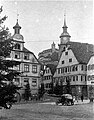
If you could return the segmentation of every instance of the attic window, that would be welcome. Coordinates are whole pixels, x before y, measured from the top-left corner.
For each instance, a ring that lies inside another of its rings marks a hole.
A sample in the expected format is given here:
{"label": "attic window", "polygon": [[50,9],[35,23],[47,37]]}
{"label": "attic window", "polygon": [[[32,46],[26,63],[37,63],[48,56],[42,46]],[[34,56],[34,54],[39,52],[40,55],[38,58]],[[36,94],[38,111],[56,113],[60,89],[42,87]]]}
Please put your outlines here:
{"label": "attic window", "polygon": [[24,58],[25,60],[29,60],[29,54],[24,54]]}
{"label": "attic window", "polygon": [[72,58],[71,59],[70,57],[69,62],[72,62]]}
{"label": "attic window", "polygon": [[64,64],[64,60],[63,59],[62,64]]}
{"label": "attic window", "polygon": [[68,55],[68,52],[65,52],[65,55]]}

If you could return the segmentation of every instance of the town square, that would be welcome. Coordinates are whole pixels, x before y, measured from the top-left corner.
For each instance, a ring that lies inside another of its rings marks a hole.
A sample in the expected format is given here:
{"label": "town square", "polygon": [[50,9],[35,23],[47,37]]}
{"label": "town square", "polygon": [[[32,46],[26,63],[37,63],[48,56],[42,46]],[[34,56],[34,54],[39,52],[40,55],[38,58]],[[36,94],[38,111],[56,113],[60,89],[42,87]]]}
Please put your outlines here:
{"label": "town square", "polygon": [[0,120],[94,120],[94,53],[93,22],[94,18],[93,13],[93,0],[59,0],[61,1],[54,0],[41,0],[37,1],[31,0],[25,1],[27,0],[1,0],[0,3]]}

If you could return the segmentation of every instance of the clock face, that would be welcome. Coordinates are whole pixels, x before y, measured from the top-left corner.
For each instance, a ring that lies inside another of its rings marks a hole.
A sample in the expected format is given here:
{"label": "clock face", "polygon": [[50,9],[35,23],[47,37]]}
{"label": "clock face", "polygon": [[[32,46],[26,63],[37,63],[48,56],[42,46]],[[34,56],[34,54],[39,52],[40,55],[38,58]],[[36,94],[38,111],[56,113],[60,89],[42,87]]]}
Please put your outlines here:
{"label": "clock face", "polygon": [[67,40],[67,37],[63,37],[63,40]]}

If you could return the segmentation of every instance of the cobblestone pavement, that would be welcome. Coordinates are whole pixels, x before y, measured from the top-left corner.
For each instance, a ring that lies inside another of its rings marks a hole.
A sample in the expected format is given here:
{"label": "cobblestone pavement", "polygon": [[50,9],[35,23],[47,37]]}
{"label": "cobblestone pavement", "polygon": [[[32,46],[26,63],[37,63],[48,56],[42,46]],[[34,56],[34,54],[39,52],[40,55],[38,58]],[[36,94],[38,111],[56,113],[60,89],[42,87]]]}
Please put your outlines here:
{"label": "cobblestone pavement", "polygon": [[36,103],[28,103],[30,104],[25,104],[13,105],[12,109],[8,110],[4,109],[0,109],[0,120],[94,120],[94,103],[84,104],[69,106],[58,106],[54,104]]}

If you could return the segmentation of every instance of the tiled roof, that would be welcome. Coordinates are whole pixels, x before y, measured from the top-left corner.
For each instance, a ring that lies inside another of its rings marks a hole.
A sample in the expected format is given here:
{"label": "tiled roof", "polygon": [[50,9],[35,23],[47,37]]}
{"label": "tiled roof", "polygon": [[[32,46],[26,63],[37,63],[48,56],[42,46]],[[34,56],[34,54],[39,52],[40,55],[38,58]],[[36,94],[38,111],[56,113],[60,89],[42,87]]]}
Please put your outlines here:
{"label": "tiled roof", "polygon": [[69,49],[70,48],[71,48],[75,56],[79,63],[86,63],[87,64],[90,58],[94,53],[94,45],[86,43],[72,42],[71,41],[66,44],[70,45]]}
{"label": "tiled roof", "polygon": [[34,53],[30,51],[24,47],[23,50],[24,52],[33,54],[36,59],[38,63],[40,63],[37,58],[34,54]]}
{"label": "tiled roof", "polygon": [[24,47],[23,50],[25,52],[32,53],[32,54],[34,53],[30,51]]}

